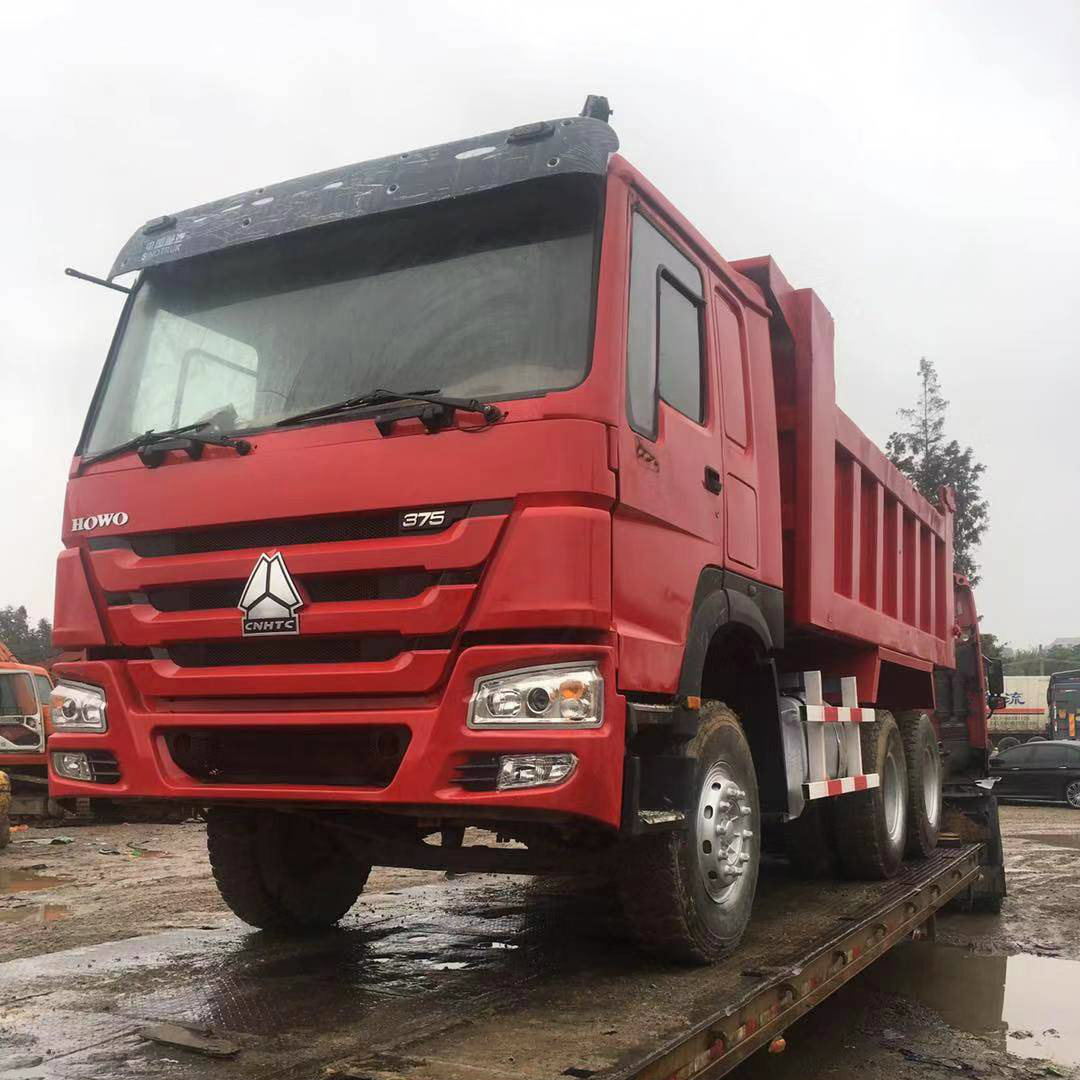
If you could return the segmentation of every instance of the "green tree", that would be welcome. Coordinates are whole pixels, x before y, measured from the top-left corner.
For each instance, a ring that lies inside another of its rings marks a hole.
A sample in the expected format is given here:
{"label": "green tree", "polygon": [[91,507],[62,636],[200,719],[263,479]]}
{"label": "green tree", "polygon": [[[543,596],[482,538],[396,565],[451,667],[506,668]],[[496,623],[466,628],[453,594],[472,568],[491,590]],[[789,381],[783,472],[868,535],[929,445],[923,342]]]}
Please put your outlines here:
{"label": "green tree", "polygon": [[980,642],[983,655],[990,658],[999,658],[1001,646],[996,635],[991,633],[980,631]]}
{"label": "green tree", "polygon": [[0,639],[22,663],[37,664],[57,654],[58,650],[53,648],[51,639],[52,629],[50,622],[45,619],[40,619],[35,626],[31,626],[26,606],[0,608]]}
{"label": "green tree", "polygon": [[976,460],[972,447],[962,447],[955,439],[946,441],[945,422],[948,402],[943,396],[934,363],[923,357],[919,363],[920,394],[916,407],[899,409],[898,414],[905,425],[904,429],[892,432],[886,444],[886,452],[892,461],[927,499],[936,501],[940,486],[951,486],[955,492],[956,508],[954,523],[954,568],[976,585],[980,579],[974,553],[989,523],[988,501],[982,496],[981,481],[986,466]]}

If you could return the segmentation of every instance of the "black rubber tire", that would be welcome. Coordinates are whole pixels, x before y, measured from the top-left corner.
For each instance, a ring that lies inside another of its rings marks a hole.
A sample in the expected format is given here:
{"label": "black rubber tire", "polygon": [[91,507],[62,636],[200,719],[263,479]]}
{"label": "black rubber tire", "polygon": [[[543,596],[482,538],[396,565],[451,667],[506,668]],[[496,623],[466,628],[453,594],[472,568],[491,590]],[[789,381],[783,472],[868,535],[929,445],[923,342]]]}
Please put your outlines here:
{"label": "black rubber tire", "polygon": [[[941,789],[944,774],[937,733],[928,714],[920,710],[900,714],[896,717],[903,741],[907,771],[908,805],[906,853],[912,857],[926,859],[936,850],[943,809]],[[925,755],[930,752],[936,756],[938,767],[936,807],[928,806],[924,780],[926,772]]]}
{"label": "black rubber tire", "polygon": [[996,746],[997,751],[1000,752],[1021,744],[1018,738],[1011,736],[1006,736],[999,741]]}
{"label": "black rubber tire", "polygon": [[[906,842],[907,777],[903,743],[897,723],[889,711],[877,710],[875,722],[860,725],[864,774],[878,773],[880,779],[878,787],[833,797],[832,817],[834,841],[842,874],[851,879],[881,880],[895,876],[901,866]],[[904,819],[896,834],[890,837],[886,819],[885,792],[885,765],[888,757],[892,757],[895,768],[901,773],[897,781]]]}
{"label": "black rubber tire", "polygon": [[1025,741],[1028,743],[1035,743],[1048,741],[1045,736],[1036,735],[1030,737]]}
{"label": "black rubber tire", "polygon": [[[694,789],[690,796],[691,816],[687,829],[644,836],[626,842],[617,855],[617,887],[629,927],[640,946],[663,959],[689,964],[704,964],[716,961],[736,949],[749,920],[758,876],[761,828],[758,788],[750,749],[736,714],[721,702],[705,702],[701,708],[698,734],[686,745],[685,753],[695,760]],[[710,769],[721,761],[731,769],[750,809],[749,820],[752,837],[745,841],[748,858],[731,904],[714,902],[705,887],[698,861],[696,823],[699,796]]]}
{"label": "black rubber tire", "polygon": [[796,874],[800,877],[813,879],[828,878],[835,875],[837,868],[837,854],[833,843],[829,799],[807,801],[801,816],[783,826],[785,851]]}
{"label": "black rubber tire", "polygon": [[10,817],[5,813],[0,813],[0,850],[6,848],[10,841]]}
{"label": "black rubber tire", "polygon": [[1075,790],[1073,792],[1073,797],[1070,799],[1070,789],[1075,789],[1078,781],[1070,781],[1066,786],[1063,793],[1064,800],[1067,806],[1075,810],[1080,810],[1080,801],[1074,801],[1078,798]]}
{"label": "black rubber tire", "polygon": [[261,929],[290,934],[304,933],[332,926],[355,904],[372,868],[357,861],[343,848],[333,830],[304,816],[259,809],[214,807],[207,814],[207,841],[210,864],[221,896],[237,917]]}

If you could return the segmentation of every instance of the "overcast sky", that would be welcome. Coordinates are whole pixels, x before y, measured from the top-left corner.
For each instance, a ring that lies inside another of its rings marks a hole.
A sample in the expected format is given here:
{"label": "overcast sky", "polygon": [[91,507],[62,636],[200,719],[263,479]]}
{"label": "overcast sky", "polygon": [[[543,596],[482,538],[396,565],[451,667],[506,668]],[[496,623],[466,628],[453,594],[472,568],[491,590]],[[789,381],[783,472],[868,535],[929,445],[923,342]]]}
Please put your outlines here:
{"label": "overcast sky", "polygon": [[65,264],[103,274],[130,233],[148,218],[267,183],[355,161],[578,111],[587,91],[609,95],[623,151],[730,259],[771,253],[794,285],[815,287],[837,320],[839,404],[880,444],[895,426],[895,410],[915,398],[918,357],[935,360],[949,401],[948,431],[984,460],[992,523],[981,552],[983,626],[1017,645],[1080,634],[1080,499],[1076,489],[1080,439],[1080,5],[1075,0],[864,3],[524,3],[68,4],[3,4],[0,16],[0,197],[4,223],[0,278],[0,498],[0,600],[50,618],[65,474],[123,297],[62,276]]}

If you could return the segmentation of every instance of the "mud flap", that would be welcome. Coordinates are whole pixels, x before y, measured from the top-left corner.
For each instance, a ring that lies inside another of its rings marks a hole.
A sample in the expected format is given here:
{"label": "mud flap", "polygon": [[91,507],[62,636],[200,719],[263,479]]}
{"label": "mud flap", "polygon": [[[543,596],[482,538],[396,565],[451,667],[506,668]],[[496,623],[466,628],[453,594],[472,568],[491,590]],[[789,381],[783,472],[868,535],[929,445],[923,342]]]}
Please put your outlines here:
{"label": "mud flap", "polygon": [[1007,893],[997,797],[975,786],[960,788],[946,788],[939,844],[952,844],[977,842],[982,845],[980,856],[980,874],[976,881],[950,903],[950,907],[960,910],[998,912]]}

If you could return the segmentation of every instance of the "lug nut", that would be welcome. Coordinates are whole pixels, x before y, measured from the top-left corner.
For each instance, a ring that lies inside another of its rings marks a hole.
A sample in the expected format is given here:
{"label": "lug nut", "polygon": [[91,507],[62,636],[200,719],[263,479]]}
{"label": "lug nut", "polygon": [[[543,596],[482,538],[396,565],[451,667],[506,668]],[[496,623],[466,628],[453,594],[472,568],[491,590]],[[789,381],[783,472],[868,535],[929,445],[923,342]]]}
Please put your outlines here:
{"label": "lug nut", "polygon": [[751,813],[751,806],[743,804],[738,807],[740,816],[749,816]]}
{"label": "lug nut", "polygon": [[749,839],[753,838],[754,834],[752,830],[748,829],[744,829],[741,833],[742,839]]}

